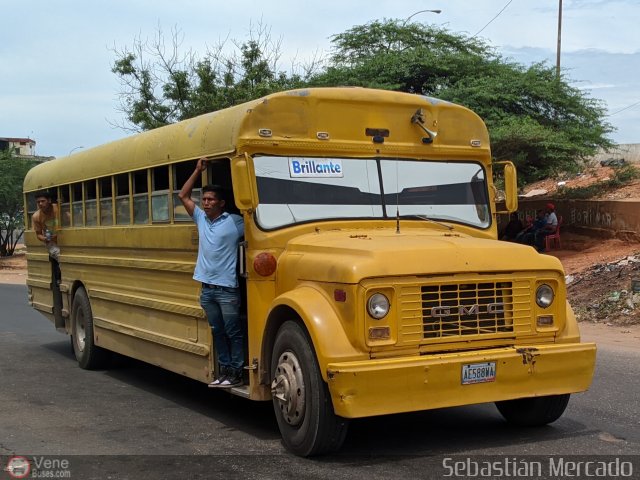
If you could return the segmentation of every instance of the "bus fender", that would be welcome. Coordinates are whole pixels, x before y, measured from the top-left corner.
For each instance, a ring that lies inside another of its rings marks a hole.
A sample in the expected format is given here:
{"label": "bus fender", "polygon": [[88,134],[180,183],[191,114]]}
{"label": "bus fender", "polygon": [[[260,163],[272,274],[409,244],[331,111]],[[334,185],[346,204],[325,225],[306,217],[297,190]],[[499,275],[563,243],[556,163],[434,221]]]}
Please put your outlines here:
{"label": "bus fender", "polygon": [[[361,360],[369,358],[367,353],[356,349],[350,342],[338,317],[327,298],[320,291],[308,286],[302,286],[283,294],[275,299],[270,310],[269,323],[275,319],[278,326],[286,320],[296,320],[293,318],[280,318],[284,312],[289,312],[289,317],[292,310],[297,314],[309,335],[314,348],[323,379],[327,382],[327,375],[326,368],[329,363]],[[269,366],[272,341],[267,350],[269,353],[265,359]],[[275,338],[275,330],[272,337]]]}
{"label": "bus fender", "polygon": [[578,323],[573,310],[571,306],[567,300],[565,310],[565,322],[564,329],[558,333],[557,343],[580,343],[580,334],[579,330]]}

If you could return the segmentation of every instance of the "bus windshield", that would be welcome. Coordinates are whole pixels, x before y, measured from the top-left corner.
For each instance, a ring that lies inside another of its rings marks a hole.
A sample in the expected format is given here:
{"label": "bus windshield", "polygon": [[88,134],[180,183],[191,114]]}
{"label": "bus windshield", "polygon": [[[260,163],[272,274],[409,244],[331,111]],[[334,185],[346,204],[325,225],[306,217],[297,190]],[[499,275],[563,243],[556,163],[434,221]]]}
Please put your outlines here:
{"label": "bus windshield", "polygon": [[464,224],[479,228],[486,228],[490,226],[489,202],[484,168],[478,163],[457,161],[450,162],[400,159],[366,159],[256,156],[254,160],[259,202],[256,214],[259,225],[266,229],[273,229],[298,223],[336,219],[395,219],[398,211],[400,218],[425,218]]}

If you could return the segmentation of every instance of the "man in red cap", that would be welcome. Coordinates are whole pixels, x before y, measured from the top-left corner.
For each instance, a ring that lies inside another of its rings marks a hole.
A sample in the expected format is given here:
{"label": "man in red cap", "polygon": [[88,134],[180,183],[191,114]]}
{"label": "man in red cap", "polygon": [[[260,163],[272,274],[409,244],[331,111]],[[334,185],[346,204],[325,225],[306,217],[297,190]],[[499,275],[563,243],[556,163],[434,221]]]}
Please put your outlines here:
{"label": "man in red cap", "polygon": [[558,225],[558,220],[557,216],[555,212],[555,207],[553,203],[548,203],[545,210],[546,212],[546,222],[543,228],[538,230],[535,235],[535,241],[536,247],[539,252],[545,252],[545,237],[556,232]]}

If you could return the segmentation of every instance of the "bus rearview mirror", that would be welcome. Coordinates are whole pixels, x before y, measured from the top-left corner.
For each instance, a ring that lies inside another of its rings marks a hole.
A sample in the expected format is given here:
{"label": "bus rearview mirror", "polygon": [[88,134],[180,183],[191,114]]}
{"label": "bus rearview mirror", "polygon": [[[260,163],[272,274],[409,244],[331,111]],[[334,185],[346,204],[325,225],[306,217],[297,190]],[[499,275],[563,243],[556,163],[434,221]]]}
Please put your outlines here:
{"label": "bus rearview mirror", "polygon": [[231,168],[234,198],[237,207],[242,211],[255,209],[258,203],[257,190],[255,180],[253,173],[253,159],[247,154],[232,159]]}
{"label": "bus rearview mirror", "polygon": [[505,208],[505,212],[496,212],[499,213],[509,213],[517,211],[518,207],[517,173],[514,164],[510,161],[502,161],[498,162],[495,162],[494,165],[502,165],[504,174],[504,188],[505,196],[504,200]]}

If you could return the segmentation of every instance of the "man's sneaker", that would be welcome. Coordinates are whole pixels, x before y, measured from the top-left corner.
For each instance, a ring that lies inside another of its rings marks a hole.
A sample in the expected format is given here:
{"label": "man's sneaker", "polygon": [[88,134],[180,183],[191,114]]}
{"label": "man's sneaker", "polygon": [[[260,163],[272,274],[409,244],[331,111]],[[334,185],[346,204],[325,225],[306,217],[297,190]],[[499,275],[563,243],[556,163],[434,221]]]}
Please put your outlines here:
{"label": "man's sneaker", "polygon": [[220,387],[220,385],[225,378],[227,378],[230,372],[228,371],[228,367],[224,366],[220,366],[219,369],[217,378],[211,382],[208,386],[211,388],[215,388]]}
{"label": "man's sneaker", "polygon": [[226,375],[222,375],[211,382],[208,386],[210,388],[217,388],[221,386],[224,381],[228,378]]}
{"label": "man's sneaker", "polygon": [[218,386],[220,388],[230,388],[239,386],[243,385],[243,381],[241,376],[231,375],[222,379]]}

